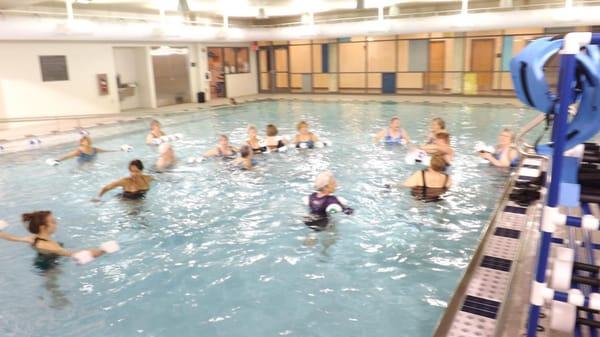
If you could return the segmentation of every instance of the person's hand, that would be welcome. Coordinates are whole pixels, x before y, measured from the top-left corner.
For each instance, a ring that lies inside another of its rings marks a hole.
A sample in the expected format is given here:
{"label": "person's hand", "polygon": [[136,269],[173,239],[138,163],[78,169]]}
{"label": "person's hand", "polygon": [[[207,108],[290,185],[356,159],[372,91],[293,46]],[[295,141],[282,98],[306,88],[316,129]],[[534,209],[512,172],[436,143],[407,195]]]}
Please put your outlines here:
{"label": "person's hand", "polygon": [[491,153],[487,152],[480,152],[480,154],[479,154],[481,158],[488,160],[490,160],[492,157]]}
{"label": "person's hand", "polygon": [[346,207],[343,211],[344,214],[349,215],[353,214],[354,210],[352,208]]}

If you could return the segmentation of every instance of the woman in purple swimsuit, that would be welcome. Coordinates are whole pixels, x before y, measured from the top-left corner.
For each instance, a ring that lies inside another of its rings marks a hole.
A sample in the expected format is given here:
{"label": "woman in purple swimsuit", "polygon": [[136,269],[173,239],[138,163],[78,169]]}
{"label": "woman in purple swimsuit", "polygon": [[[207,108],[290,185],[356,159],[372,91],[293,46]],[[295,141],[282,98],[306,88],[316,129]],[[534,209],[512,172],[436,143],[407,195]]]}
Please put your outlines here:
{"label": "woman in purple swimsuit", "polygon": [[326,228],[328,224],[327,218],[330,213],[335,213],[342,212],[349,215],[353,213],[353,209],[347,206],[335,196],[332,194],[335,190],[337,186],[336,180],[331,172],[325,171],[318,175],[315,182],[315,187],[316,191],[309,196],[307,202],[312,215],[305,220],[305,224],[311,228],[318,231]]}

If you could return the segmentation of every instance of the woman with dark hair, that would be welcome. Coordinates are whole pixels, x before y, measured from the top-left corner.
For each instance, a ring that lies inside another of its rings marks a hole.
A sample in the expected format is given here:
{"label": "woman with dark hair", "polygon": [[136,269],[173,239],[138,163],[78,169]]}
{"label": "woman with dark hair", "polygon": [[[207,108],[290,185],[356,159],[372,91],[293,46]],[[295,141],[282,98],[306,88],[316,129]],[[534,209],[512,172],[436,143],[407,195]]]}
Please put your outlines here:
{"label": "woman with dark hair", "polygon": [[27,229],[33,235],[22,237],[14,236],[0,231],[0,238],[11,241],[26,243],[38,252],[38,259],[42,258],[46,260],[51,259],[55,259],[61,256],[72,257],[81,264],[89,262],[95,258],[104,254],[117,251],[119,248],[117,242],[111,241],[103,244],[98,248],[93,248],[77,251],[71,251],[63,248],[62,244],[57,242],[52,239],[52,235],[55,233],[57,226],[56,220],[50,211],[37,211],[30,213],[26,213],[22,215],[22,221],[27,224]]}
{"label": "woman with dark hair", "polygon": [[411,194],[416,198],[427,202],[440,200],[442,195],[450,188],[452,182],[449,175],[444,172],[447,164],[443,156],[439,154],[434,154],[431,158],[430,164],[428,168],[414,173],[404,182],[404,186],[411,188]]}
{"label": "woman with dark hair", "polygon": [[105,193],[120,186],[123,190],[122,197],[129,199],[138,199],[144,197],[146,192],[150,189],[150,183],[153,179],[151,176],[143,174],[144,167],[142,162],[136,159],[130,162],[129,165],[130,176],[125,178],[120,179],[104,186],[100,192],[98,198],[94,201],[99,201]]}

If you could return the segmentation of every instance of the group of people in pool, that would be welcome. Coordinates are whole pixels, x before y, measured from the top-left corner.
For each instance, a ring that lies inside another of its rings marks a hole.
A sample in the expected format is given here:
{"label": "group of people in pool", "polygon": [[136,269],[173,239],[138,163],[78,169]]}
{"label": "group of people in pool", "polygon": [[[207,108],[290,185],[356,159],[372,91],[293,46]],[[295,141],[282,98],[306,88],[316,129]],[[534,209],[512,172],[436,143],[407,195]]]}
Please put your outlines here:
{"label": "group of people in pool", "polygon": [[[414,149],[425,152],[431,156],[430,163],[426,169],[415,171],[402,185],[410,188],[414,197],[426,201],[436,201],[453,183],[446,169],[452,165],[455,152],[450,143],[450,134],[446,129],[444,119],[434,118],[431,122],[429,135],[423,145],[412,145],[408,133],[402,128],[399,117],[393,117],[387,126],[375,135],[374,140],[387,145],[409,145]],[[283,151],[287,146],[310,149],[317,147],[320,142],[319,137],[309,130],[309,125],[302,121],[297,124],[297,135],[290,141],[278,135],[277,127],[272,124],[266,126],[264,139],[259,138],[257,128],[251,125],[247,127],[248,137],[244,145],[239,148],[231,145],[226,135],[221,135],[216,147],[204,153],[203,158],[216,158],[231,159],[232,163],[246,169],[250,169],[255,165],[253,155],[262,153]],[[40,211],[21,215],[31,235],[23,237],[14,236],[1,231],[3,224],[0,220],[0,238],[30,244],[40,255],[53,257],[72,256],[84,252],[92,258],[102,255],[109,250],[100,248],[93,248],[78,252],[66,250],[62,245],[51,238],[57,227],[55,219],[50,211]],[[305,220],[306,225],[317,231],[328,227],[330,213],[341,212],[348,215],[354,212],[343,199],[334,195],[337,185],[334,175],[330,171],[320,172],[314,183],[315,191],[305,199],[311,214]],[[122,198],[139,199],[149,190],[153,177],[144,173],[144,164],[138,159],[129,162],[129,176],[105,185],[94,200],[98,201],[105,193],[116,188],[122,188]],[[480,157],[499,167],[512,167],[519,161],[518,151],[514,148],[514,133],[508,129],[503,129],[498,137],[499,143],[492,152],[480,151]],[[166,135],[158,121],[153,120],[150,125],[151,130],[146,139],[147,144],[157,144],[159,148],[159,156],[155,165],[158,171],[172,167],[177,162],[172,146],[167,142],[161,141]],[[84,134],[77,149],[56,160],[59,161],[75,157],[81,162],[93,161],[99,153],[110,152],[93,146],[91,138]]]}

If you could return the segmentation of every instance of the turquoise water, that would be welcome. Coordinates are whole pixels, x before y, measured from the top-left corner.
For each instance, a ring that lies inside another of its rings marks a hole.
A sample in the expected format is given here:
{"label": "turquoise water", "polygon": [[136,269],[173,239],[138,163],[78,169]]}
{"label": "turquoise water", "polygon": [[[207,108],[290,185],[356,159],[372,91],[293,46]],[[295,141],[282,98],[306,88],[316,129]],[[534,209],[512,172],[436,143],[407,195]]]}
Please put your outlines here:
{"label": "turquoise water", "polygon": [[[48,167],[43,161],[72,149],[72,145],[0,156],[0,218],[10,221],[9,233],[26,234],[18,219],[21,212],[50,209],[59,220],[57,239],[70,248],[94,246],[109,239],[119,240],[122,250],[81,267],[66,259],[52,271],[42,272],[33,267],[34,252],[26,245],[0,241],[0,336],[258,336],[430,336],[477,244],[481,231],[491,214],[506,181],[507,173],[481,164],[472,153],[475,140],[494,144],[500,127],[522,125],[534,115],[509,107],[365,103],[262,102],[181,117],[171,116],[160,119],[168,133],[182,132],[186,137],[174,147],[182,161],[175,172],[156,174],[157,181],[144,201],[122,201],[111,191],[99,205],[90,201],[104,184],[127,175],[127,161],[140,157],[149,167],[156,157],[156,149],[144,145],[145,132],[130,133],[107,139],[91,130],[97,147],[116,148],[125,143],[135,146],[133,153],[103,153],[95,163],[79,166],[74,160],[57,167]],[[407,190],[385,190],[384,183],[404,181],[416,167],[404,164],[405,148],[374,145],[371,138],[394,114],[399,116],[413,140],[424,140],[431,117],[445,118],[458,154],[451,172],[456,185],[444,202],[425,204],[413,200]],[[256,171],[237,171],[216,160],[188,166],[184,158],[197,156],[214,145],[218,134],[229,133],[234,144],[243,142],[248,122],[263,128],[268,123],[275,123],[283,134],[293,134],[296,121],[307,120],[315,133],[334,142],[330,148],[261,156]],[[301,222],[306,210],[300,199],[310,193],[315,174],[324,169],[332,170],[339,181],[337,195],[345,197],[356,214],[334,216],[335,229],[315,234]]]}

